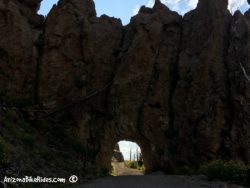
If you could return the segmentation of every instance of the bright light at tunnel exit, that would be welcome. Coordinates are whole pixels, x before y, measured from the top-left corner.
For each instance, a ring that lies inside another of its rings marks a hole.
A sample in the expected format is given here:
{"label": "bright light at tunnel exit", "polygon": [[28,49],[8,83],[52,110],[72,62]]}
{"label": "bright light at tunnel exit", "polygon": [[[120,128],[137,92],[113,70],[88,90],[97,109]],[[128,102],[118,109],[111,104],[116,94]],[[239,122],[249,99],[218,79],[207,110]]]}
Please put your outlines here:
{"label": "bright light at tunnel exit", "polygon": [[139,146],[139,145],[134,142],[128,141],[121,141],[119,142],[118,142],[120,149],[120,150],[122,153],[124,157],[124,160],[130,160],[130,150],[131,152],[132,160],[134,160],[134,157],[136,154],[138,148],[139,153],[141,150]]}

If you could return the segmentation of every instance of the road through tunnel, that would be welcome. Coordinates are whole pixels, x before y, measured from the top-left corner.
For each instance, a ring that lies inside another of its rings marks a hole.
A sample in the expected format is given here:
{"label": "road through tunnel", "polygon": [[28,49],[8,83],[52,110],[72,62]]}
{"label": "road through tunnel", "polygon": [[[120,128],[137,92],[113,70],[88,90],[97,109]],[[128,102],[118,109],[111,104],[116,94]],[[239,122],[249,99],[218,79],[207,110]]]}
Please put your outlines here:
{"label": "road through tunnel", "polygon": [[[117,139],[107,142],[103,141],[104,144],[102,145],[99,153],[97,157],[97,162],[101,169],[110,169],[111,167],[111,160],[114,154],[114,149],[117,144],[121,141],[125,141],[123,140],[130,141],[126,143],[134,143],[132,147],[130,148],[125,148],[126,151],[125,151],[123,155],[125,162],[128,161],[135,161],[140,160],[136,150],[139,150],[142,156],[143,160],[143,164],[145,169],[145,173],[149,173],[155,170],[155,169],[158,165],[158,161],[154,159],[154,152],[152,151],[151,144],[146,141],[142,139],[128,138],[124,138],[122,139]],[[124,151],[122,146],[120,144],[120,151]],[[129,152],[126,155],[125,152]],[[131,148],[131,153],[129,153]]]}

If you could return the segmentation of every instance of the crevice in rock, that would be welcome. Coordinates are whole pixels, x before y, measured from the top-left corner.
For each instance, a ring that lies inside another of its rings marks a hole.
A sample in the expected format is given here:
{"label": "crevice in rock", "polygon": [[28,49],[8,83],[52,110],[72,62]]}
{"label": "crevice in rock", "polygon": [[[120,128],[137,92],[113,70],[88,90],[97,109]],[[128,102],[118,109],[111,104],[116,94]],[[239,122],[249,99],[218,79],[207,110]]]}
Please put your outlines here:
{"label": "crevice in rock", "polygon": [[180,37],[177,49],[178,49],[177,52],[178,52],[175,60],[172,67],[173,68],[171,72],[172,72],[172,78],[170,86],[170,90],[169,105],[170,105],[169,110],[169,124],[171,131],[172,134],[173,132],[173,135],[167,135],[170,136],[175,136],[175,131],[174,127],[175,119],[174,104],[173,99],[176,87],[177,87],[179,79],[179,64],[180,54],[182,50],[183,33],[182,22],[180,26],[179,24],[178,26],[180,30]]}
{"label": "crevice in rock", "polygon": [[[112,69],[113,69],[111,76],[111,77],[108,83],[107,88],[105,95],[104,104],[107,109],[109,109],[109,100],[110,92],[112,88],[112,86],[115,80],[114,80],[119,71],[121,71],[120,68],[122,52],[122,48],[124,44],[125,40],[126,32],[124,27],[122,26],[121,30],[122,29],[120,41],[119,40],[117,49],[114,49],[113,53],[115,60],[114,65]],[[111,114],[112,114],[112,112],[108,112]]]}
{"label": "crevice in rock", "polygon": [[38,54],[37,57],[37,61],[35,73],[34,88],[34,104],[39,104],[39,98],[40,86],[41,72],[41,68],[43,59],[45,40],[44,42],[45,29],[44,24],[42,29],[40,29],[40,33],[38,38],[36,42],[35,40],[35,46]]}
{"label": "crevice in rock", "polygon": [[152,91],[154,91],[154,89],[156,86],[156,81],[159,77],[159,73],[157,65],[158,65],[158,58],[160,54],[160,50],[162,43],[160,43],[156,51],[156,55],[155,56],[151,75],[148,81],[147,88],[145,95],[145,96],[142,100],[141,104],[138,110],[137,117],[137,123],[136,121],[138,132],[144,139],[149,141],[150,144],[150,142],[149,138],[146,137],[143,133],[144,133],[143,129],[144,121],[144,114],[143,112],[145,105],[149,98]]}
{"label": "crevice in rock", "polygon": [[221,138],[220,148],[221,156],[225,157],[226,158],[230,158],[230,153],[226,145],[227,139],[231,139],[231,137],[230,133],[234,122],[235,114],[234,106],[232,93],[231,88],[232,90],[232,85],[230,77],[230,71],[231,73],[230,66],[228,63],[229,54],[229,50],[232,40],[232,36],[230,35],[230,31],[232,27],[233,23],[233,21],[232,16],[229,25],[228,23],[227,33],[228,33],[226,38],[225,41],[226,41],[224,47],[224,64],[226,76],[225,78],[226,96],[226,101],[227,111],[225,115],[225,119],[226,123],[225,122],[226,127],[223,127],[220,134]]}

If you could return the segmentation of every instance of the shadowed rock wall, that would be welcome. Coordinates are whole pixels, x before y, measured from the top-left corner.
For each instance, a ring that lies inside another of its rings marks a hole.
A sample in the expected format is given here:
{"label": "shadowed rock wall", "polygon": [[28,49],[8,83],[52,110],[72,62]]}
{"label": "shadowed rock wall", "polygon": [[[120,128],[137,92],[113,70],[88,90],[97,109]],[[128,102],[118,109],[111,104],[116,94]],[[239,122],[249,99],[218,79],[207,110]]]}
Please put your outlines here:
{"label": "shadowed rock wall", "polygon": [[27,99],[34,104],[56,121],[67,125],[68,133],[81,142],[91,153],[93,163],[102,168],[109,168],[114,146],[119,140],[126,139],[137,142],[141,147],[145,164],[148,171],[159,169],[170,171],[172,167],[187,165],[198,166],[216,158],[238,159],[250,164],[250,68],[249,59],[250,41],[248,37],[250,30],[249,11],[243,16],[239,11],[233,16],[227,11],[227,0],[200,0],[196,9],[186,14],[183,18],[156,0],[153,8],[142,7],[137,15],[132,18],[130,24],[123,27],[120,20],[106,16],[96,17],[95,7],[92,0],[61,0],[52,9],[45,19],[36,14],[40,1],[0,0],[0,81],[1,95]]}

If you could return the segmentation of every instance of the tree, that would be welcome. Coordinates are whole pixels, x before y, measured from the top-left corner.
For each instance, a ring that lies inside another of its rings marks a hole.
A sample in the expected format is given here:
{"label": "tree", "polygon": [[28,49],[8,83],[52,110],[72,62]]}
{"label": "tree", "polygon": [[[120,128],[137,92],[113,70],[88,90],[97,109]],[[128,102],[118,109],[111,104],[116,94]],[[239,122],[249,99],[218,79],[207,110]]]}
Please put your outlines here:
{"label": "tree", "polygon": [[132,159],[132,150],[130,146],[130,162]]}
{"label": "tree", "polygon": [[139,148],[137,146],[136,153],[136,160],[138,163],[139,159]]}
{"label": "tree", "polygon": [[143,161],[142,154],[140,151],[139,156],[138,165],[141,167],[143,165]]}

